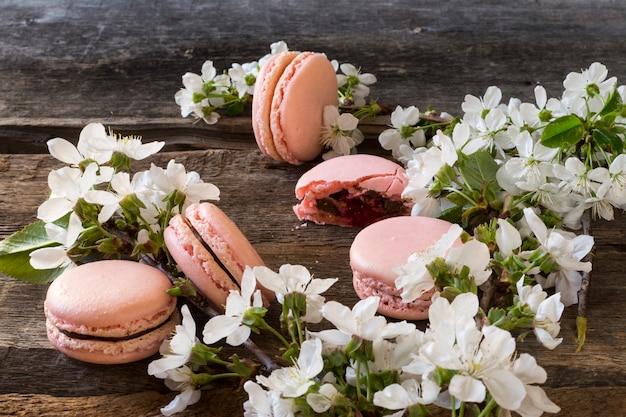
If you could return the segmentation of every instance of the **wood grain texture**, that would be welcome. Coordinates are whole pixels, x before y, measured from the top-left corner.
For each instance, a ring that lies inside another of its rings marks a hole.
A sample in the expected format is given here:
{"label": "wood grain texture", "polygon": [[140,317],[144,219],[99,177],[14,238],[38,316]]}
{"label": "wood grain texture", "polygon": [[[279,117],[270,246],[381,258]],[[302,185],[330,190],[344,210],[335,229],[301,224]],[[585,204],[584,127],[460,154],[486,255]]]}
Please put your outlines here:
{"label": "wood grain texture", "polygon": [[[198,73],[204,60],[212,59],[218,69],[257,59],[269,51],[269,43],[284,39],[292,49],[323,51],[331,58],[354,64],[379,77],[371,96],[393,109],[397,103],[459,114],[464,94],[482,95],[489,85],[501,86],[505,98],[533,99],[532,87],[542,83],[551,95],[559,95],[564,75],[600,60],[620,81],[626,79],[626,2],[573,0],[566,2],[459,0],[438,3],[414,0],[354,2],[348,0],[301,2],[293,0],[247,1],[141,1],[0,0],[0,239],[34,221],[37,207],[45,200],[47,172],[61,165],[46,154],[45,140],[59,136],[75,142],[82,126],[95,120],[122,132],[142,135],[146,141],[165,140],[167,150],[151,161],[163,167],[172,157],[221,189],[220,207],[232,218],[272,269],[286,263],[306,265],[317,277],[339,277],[329,296],[351,306],[355,301],[347,252],[358,229],[302,224],[293,213],[295,182],[313,163],[293,167],[262,157],[253,139],[249,113],[209,126],[181,118],[173,97],[186,71]],[[148,360],[121,366],[97,366],[74,361],[54,350],[46,339],[43,306],[47,286],[33,286],[0,275],[0,416],[154,416],[174,396],[160,381],[147,375]],[[575,307],[566,308],[562,325],[563,344],[553,351],[542,350],[531,337],[519,344],[520,351],[531,352],[548,372],[547,393],[562,408],[562,416],[626,415],[626,316],[623,261],[626,250],[626,216],[620,214],[614,222],[595,221],[593,231],[597,245],[590,295],[588,341],[582,354],[575,353]],[[240,415],[246,395],[234,382],[226,382],[203,394],[203,400],[180,415],[222,417]],[[385,155],[375,140],[390,120],[387,116],[362,124],[367,139],[359,151]],[[257,343],[272,348],[274,342],[260,338]],[[149,161],[134,165],[136,169],[147,168]],[[279,313],[274,305],[269,316],[275,319]]]}

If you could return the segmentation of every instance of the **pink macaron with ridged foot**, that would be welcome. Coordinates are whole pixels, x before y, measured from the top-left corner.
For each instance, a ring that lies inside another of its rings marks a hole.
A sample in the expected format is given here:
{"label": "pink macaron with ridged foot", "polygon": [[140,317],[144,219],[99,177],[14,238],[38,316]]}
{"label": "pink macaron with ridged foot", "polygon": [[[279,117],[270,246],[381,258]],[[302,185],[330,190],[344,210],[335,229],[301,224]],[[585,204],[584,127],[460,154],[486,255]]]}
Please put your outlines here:
{"label": "pink macaron with ridged foot", "polygon": [[264,154],[276,160],[296,164],[300,164],[317,158],[323,150],[321,139],[323,124],[323,110],[326,105],[338,105],[336,72],[329,60],[322,54],[311,52],[300,52],[290,51],[273,55],[261,67],[256,81],[252,107],[252,121],[255,138],[260,149]]}
{"label": "pink macaron with ridged foot", "polygon": [[[217,205],[206,202],[188,206],[184,214],[173,217],[164,232],[164,239],[169,252],[182,272],[218,311],[223,311],[227,297],[231,290],[238,290],[246,266],[263,266],[264,262],[253,247],[234,222]],[[274,295],[262,288],[266,301]]]}
{"label": "pink macaron with ridged foot", "polygon": [[171,333],[180,320],[176,305],[176,299],[166,292],[172,287],[170,280],[158,269],[134,261],[106,260],[88,263],[68,270],[53,281],[48,289],[44,306],[48,339],[60,351],[71,357],[82,361],[100,364],[122,364],[146,358],[158,352],[160,345]]}
{"label": "pink macaron with ridged foot", "polygon": [[408,182],[404,168],[392,161],[378,156],[363,154],[356,154],[333,158],[318,164],[301,176],[295,187],[295,195],[301,202],[294,207],[294,211],[300,220],[308,220],[320,224],[331,224],[345,226],[363,227],[385,218],[410,214],[412,205],[410,201],[403,199],[401,195]]}
{"label": "pink macaron with ridged foot", "polygon": [[[378,312],[387,316],[400,319],[415,320],[420,320],[428,318],[428,310],[431,304],[431,297],[434,290],[425,293],[417,299],[411,302],[404,302],[401,297],[401,291],[395,285],[395,281],[398,276],[393,270],[395,267],[406,264],[409,257],[413,253],[425,251],[449,231],[452,223],[442,220],[428,217],[412,216],[403,216],[381,220],[361,230],[355,237],[350,249],[350,263],[353,273],[353,286],[358,296],[363,299],[369,296],[380,296],[380,302]],[[461,245],[460,238],[453,246]]]}

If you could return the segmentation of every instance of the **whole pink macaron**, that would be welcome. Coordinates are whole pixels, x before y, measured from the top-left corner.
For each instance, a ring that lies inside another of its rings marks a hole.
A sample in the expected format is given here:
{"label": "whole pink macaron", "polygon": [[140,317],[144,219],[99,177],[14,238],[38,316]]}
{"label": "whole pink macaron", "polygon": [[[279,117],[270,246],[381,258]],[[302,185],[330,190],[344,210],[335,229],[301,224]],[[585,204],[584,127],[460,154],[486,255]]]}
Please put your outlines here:
{"label": "whole pink macaron", "polygon": [[412,205],[408,200],[403,199],[401,195],[408,182],[404,168],[393,161],[377,156],[366,154],[356,154],[333,158],[318,164],[301,176],[296,185],[295,190],[296,197],[302,201],[293,208],[299,220],[308,220],[320,224],[331,224],[345,226],[363,227],[385,218],[410,214]]}
{"label": "whole pink macaron", "polygon": [[[363,299],[369,296],[380,296],[380,302],[378,312],[387,316],[400,319],[419,320],[428,318],[428,310],[434,290],[425,293],[419,298],[411,302],[404,302],[401,297],[401,291],[395,287],[395,280],[399,276],[392,271],[397,266],[406,264],[409,256],[413,253],[426,250],[441,238],[450,228],[452,224],[446,221],[428,217],[412,216],[401,216],[379,221],[361,230],[355,237],[350,249],[350,263],[353,273],[353,286],[358,296]],[[460,239],[455,245],[461,245]]]}
{"label": "whole pink macaron", "polygon": [[[226,300],[231,290],[239,290],[241,280],[246,266],[252,267],[265,265],[263,261],[254,248],[233,221],[218,207],[210,202],[189,205],[184,214],[173,217],[164,232],[164,237],[167,248],[179,268],[185,275],[217,310],[223,311]],[[264,296],[266,300],[273,296],[272,292],[264,291]]]}
{"label": "whole pink macaron", "polygon": [[48,339],[57,349],[71,357],[82,361],[101,364],[119,364],[140,360],[157,353],[162,342],[168,337],[180,320],[176,305],[176,299],[167,294],[172,285],[167,277],[158,269],[134,261],[106,260],[84,264],[68,270],[52,282],[48,289],[44,307]]}
{"label": "whole pink macaron", "polygon": [[338,105],[336,72],[328,59],[320,53],[290,51],[273,55],[261,67],[256,81],[252,107],[252,121],[255,138],[260,149],[264,154],[276,160],[294,164],[298,164],[315,159],[320,155],[323,149],[321,138],[323,123],[323,110],[326,105]]}

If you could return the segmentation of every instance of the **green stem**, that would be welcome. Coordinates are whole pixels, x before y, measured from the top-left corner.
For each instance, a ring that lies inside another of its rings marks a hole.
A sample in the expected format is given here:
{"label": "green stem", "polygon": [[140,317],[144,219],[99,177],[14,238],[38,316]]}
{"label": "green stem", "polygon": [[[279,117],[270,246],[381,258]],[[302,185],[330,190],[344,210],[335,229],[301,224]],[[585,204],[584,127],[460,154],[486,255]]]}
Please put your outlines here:
{"label": "green stem", "polygon": [[491,397],[487,405],[479,415],[478,417],[487,417],[496,406],[497,405],[496,401],[492,398]]}
{"label": "green stem", "polygon": [[261,320],[262,324],[263,325],[259,327],[269,331],[275,336],[283,343],[286,348],[289,348],[290,344],[284,336],[279,332],[271,326],[264,320]]}
{"label": "green stem", "polygon": [[449,191],[450,193],[454,193],[459,195],[463,197],[464,199],[470,203],[475,206],[478,206],[478,203],[471,198],[471,197],[464,193],[460,190],[452,187],[444,187],[443,190],[445,191]]}

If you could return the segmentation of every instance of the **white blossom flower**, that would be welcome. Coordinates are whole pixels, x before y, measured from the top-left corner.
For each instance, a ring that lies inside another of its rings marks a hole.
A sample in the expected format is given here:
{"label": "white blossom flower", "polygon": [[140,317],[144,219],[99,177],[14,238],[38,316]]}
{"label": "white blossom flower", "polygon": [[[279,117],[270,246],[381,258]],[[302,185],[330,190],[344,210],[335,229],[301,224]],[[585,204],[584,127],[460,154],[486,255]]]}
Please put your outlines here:
{"label": "white blossom flower", "polygon": [[71,213],[67,229],[59,226],[53,223],[46,223],[44,227],[49,238],[60,245],[56,246],[40,248],[35,250],[30,253],[30,263],[33,268],[38,269],[47,269],[62,268],[74,265],[74,262],[67,256],[67,250],[72,247],[83,230],[82,223],[79,217],[76,213]]}
{"label": "white blossom flower", "polygon": [[380,338],[393,338],[412,331],[415,329],[415,325],[404,321],[387,323],[386,317],[375,315],[380,301],[379,297],[370,296],[356,303],[351,309],[335,301],[331,301],[325,304],[322,310],[323,317],[334,325],[336,329],[323,330],[313,334],[324,341],[337,346],[345,346],[349,343],[353,336],[369,341],[373,341]]}
{"label": "white blossom flower", "polygon": [[265,266],[257,266],[253,268],[254,273],[259,283],[265,288],[274,292],[279,303],[284,304],[285,296],[292,293],[299,293],[305,295],[306,299],[306,315],[300,318],[305,322],[312,323],[318,323],[322,320],[321,309],[324,304],[325,298],[321,294],[328,290],[338,279],[336,278],[321,279],[313,278],[308,270],[303,265],[295,265],[285,264],[280,267],[278,274]]}
{"label": "white blossom flower", "polygon": [[456,274],[460,274],[462,267],[468,267],[470,277],[473,278],[476,285],[481,285],[488,280],[492,270],[487,268],[491,260],[491,255],[488,246],[484,243],[474,239],[471,239],[459,247],[452,247],[445,257],[447,265],[450,271]]}
{"label": "white blossom flower", "polygon": [[533,330],[537,338],[543,345],[549,349],[553,349],[562,342],[562,338],[557,338],[560,331],[560,326],[559,321],[565,306],[560,302],[560,292],[548,297],[539,284],[532,286],[523,286],[524,278],[522,277],[516,284],[519,299],[518,304],[523,305],[527,305],[535,315]]}
{"label": "white blossom flower", "polygon": [[[72,211],[79,199],[84,197],[87,192],[95,185],[103,181],[103,177],[98,174],[99,166],[95,163],[91,163],[85,169],[83,173],[79,168],[64,167],[50,172],[48,176],[48,185],[51,191],[50,198],[40,205],[37,213],[37,217],[45,222],[50,223],[62,217]],[[112,171],[106,171],[106,173],[112,173]]]}
{"label": "white blossom flower", "polygon": [[[547,374],[543,368],[538,365],[534,357],[526,353],[522,353],[514,362],[512,366],[512,373],[523,382],[526,393],[526,395],[521,404],[517,409],[511,410],[523,417],[540,417],[544,412],[555,413],[561,412],[559,407],[549,399],[542,388],[532,384],[537,384],[544,383],[547,378]],[[509,411],[500,415],[506,417],[511,415]]]}
{"label": "white blossom flower", "polygon": [[159,377],[165,379],[165,383],[167,387],[174,391],[179,391],[179,394],[166,406],[160,409],[161,413],[165,416],[171,416],[185,410],[187,406],[197,403],[201,397],[201,391],[195,388],[192,378],[192,371],[188,366],[183,366],[179,368],[169,370],[164,374]]}
{"label": "white blossom flower", "polygon": [[404,410],[409,407],[416,404],[430,404],[434,402],[440,391],[440,387],[433,381],[429,379],[423,379],[421,382],[411,378],[403,381],[400,384],[396,383],[388,385],[382,390],[375,393],[373,401],[374,405],[392,410]]}
{"label": "white blossom flower", "polygon": [[[610,187],[607,193],[606,197],[613,205],[620,207],[626,205],[626,154],[621,154],[615,157],[608,168],[609,178],[608,182]],[[591,172],[590,175],[594,175]]]}
{"label": "white blossom flower", "polygon": [[544,289],[555,285],[557,292],[561,292],[561,299],[564,305],[568,306],[577,302],[577,294],[581,286],[581,276],[579,271],[589,272],[592,266],[590,262],[581,262],[582,258],[593,248],[594,240],[592,236],[584,235],[575,235],[556,230],[549,232],[546,226],[532,209],[528,208],[523,210],[525,219],[543,249],[550,255],[560,268],[558,272],[552,272],[543,283],[540,277],[536,277]]}
{"label": "white blossom flower", "polygon": [[282,396],[280,392],[268,391],[264,390],[260,385],[253,381],[249,380],[244,383],[244,389],[248,394],[248,400],[244,402],[243,406],[244,410],[244,417],[293,417],[297,409],[293,398],[287,398]]}
{"label": "white blossom flower", "polygon": [[[420,350],[419,356],[436,367],[454,372],[449,384],[449,394],[460,401],[481,403],[485,399],[487,390],[501,407],[512,409],[518,409],[525,395],[524,385],[510,370],[513,355],[515,351],[515,340],[509,332],[493,326],[486,326],[479,330],[476,326],[473,318],[461,315],[455,323],[451,323],[446,327],[455,328],[451,335],[438,331],[432,335],[433,341],[426,343]],[[439,317],[438,314],[447,310],[435,307],[429,311],[429,316],[439,323],[451,319],[448,317]],[[433,301],[433,305],[448,303],[442,296]],[[468,309],[478,302],[468,299]]]}
{"label": "white blossom flower", "polygon": [[112,154],[112,150],[98,150],[97,145],[107,141],[107,134],[103,125],[98,123],[90,123],[81,129],[77,146],[62,138],[55,138],[48,141],[47,144],[50,154],[57,159],[67,164],[77,166],[83,162],[89,160],[96,162],[98,164],[103,164],[109,161]]}
{"label": "white blossom flower", "polygon": [[187,172],[183,164],[176,163],[173,159],[169,161],[166,170],[153,164],[152,164],[149,172],[152,180],[157,189],[162,192],[164,196],[174,190],[178,190],[186,195],[185,206],[205,200],[219,200],[219,189],[213,184],[203,182],[198,173],[194,171]]}
{"label": "white blossom flower", "polygon": [[311,386],[316,383],[315,379],[322,370],[324,365],[322,354],[322,341],[316,338],[307,340],[302,343],[299,356],[297,362],[290,367],[276,369],[267,377],[260,375],[257,376],[257,381],[272,391],[279,392],[285,397],[297,398],[305,394]]}
{"label": "white blossom flower", "polygon": [[392,151],[392,157],[406,163],[410,158],[414,148],[425,145],[425,135],[423,130],[415,127],[418,123],[420,119],[419,108],[412,106],[405,108],[398,105],[391,115],[390,119],[392,128],[384,130],[379,136],[378,141],[384,149]]}
{"label": "white blossom flower", "polygon": [[594,195],[600,185],[588,177],[590,173],[584,163],[577,158],[571,157],[566,160],[564,165],[556,164],[554,166],[554,175],[561,180],[560,186],[565,189],[581,195],[584,197],[588,197]]}
{"label": "white blossom flower", "polygon": [[259,60],[259,68],[263,66],[268,59],[273,55],[289,51],[289,49],[287,45],[284,41],[279,41],[272,43],[270,46],[270,53],[265,55],[260,59]]}
{"label": "white blossom flower", "polygon": [[506,219],[497,219],[498,227],[496,230],[496,243],[501,254],[506,257],[512,255],[514,250],[520,248],[522,241],[520,233],[518,229]]}
{"label": "white blossom flower", "polygon": [[416,353],[420,347],[424,344],[424,333],[417,329],[398,336],[392,341],[384,339],[378,339],[373,341],[372,347],[374,354],[374,360],[368,364],[369,370],[374,373],[379,372],[399,370],[410,363],[412,355]]}
{"label": "white blossom flower", "polygon": [[103,205],[97,218],[100,223],[106,223],[120,207],[119,203],[127,196],[134,193],[144,185],[134,180],[140,177],[134,176],[132,183],[128,172],[119,172],[113,175],[110,183],[112,191],[96,190],[88,190],[84,197],[86,202]]}
{"label": "white blossom flower", "polygon": [[361,131],[357,129],[359,119],[350,113],[344,113],[340,114],[338,108],[333,105],[324,106],[323,115],[323,122],[322,135],[320,140],[323,146],[332,148],[330,153],[324,155],[324,159],[329,159],[332,157],[347,155],[351,154],[355,147],[363,141],[364,137]]}
{"label": "white blossom flower", "polygon": [[[607,79],[608,73],[606,66],[598,62],[594,62],[586,69],[579,73],[573,72],[569,73],[563,82],[564,91],[562,95],[562,99],[572,111],[582,117],[587,117],[587,108],[591,113],[596,113],[602,109],[603,99],[613,92],[617,79],[614,77]],[[598,93],[599,97],[590,94],[590,90]]]}
{"label": "white blossom flower", "polygon": [[173,337],[164,341],[161,346],[160,351],[163,356],[159,359],[152,361],[148,366],[148,374],[163,378],[166,376],[167,372],[186,365],[189,361],[192,354],[192,349],[199,341],[196,335],[196,324],[191,314],[187,305],[183,305],[181,309],[182,321],[182,325],[176,325]]}
{"label": "white blossom flower", "polygon": [[251,308],[264,306],[260,290],[256,288],[256,281],[253,270],[248,266],[246,266],[242,277],[241,286],[241,292],[231,289],[226,301],[225,314],[216,316],[210,319],[206,324],[203,331],[203,338],[205,343],[210,344],[214,343],[226,336],[226,343],[232,346],[239,346],[249,338],[251,331],[250,327],[246,326],[242,321],[247,311]]}
{"label": "white blossom flower", "polygon": [[553,176],[553,165],[550,161],[555,157],[558,152],[558,148],[548,148],[542,145],[539,141],[535,141],[528,131],[522,131],[516,138],[516,142],[517,156],[510,159],[506,162],[504,166],[507,172],[514,178],[526,184],[525,188],[533,187],[537,187],[545,182],[547,177]]}
{"label": "white blossom flower", "polygon": [[344,86],[349,81],[353,82],[350,89],[355,106],[364,106],[366,103],[365,99],[369,94],[370,90],[369,85],[373,84],[377,81],[375,76],[370,73],[360,73],[360,70],[353,65],[348,63],[340,64],[340,69],[344,74],[337,74],[337,82],[339,87]]}
{"label": "white blossom flower", "polygon": [[485,117],[484,114],[489,112],[490,110],[498,107],[502,99],[502,91],[497,87],[491,86],[487,88],[484,96],[479,98],[469,94],[466,95],[462,104],[461,107],[464,113],[464,119],[471,120],[470,124],[474,124],[476,120]]}
{"label": "white blossom flower", "polygon": [[404,302],[410,302],[415,300],[434,287],[435,281],[428,271],[427,266],[437,258],[445,256],[457,240],[462,233],[462,229],[459,225],[453,224],[445,234],[436,242],[432,245],[420,251],[412,253],[408,258],[406,264],[394,267],[393,272],[398,275],[395,281],[396,288],[402,290],[401,297]]}
{"label": "white blossom flower", "polygon": [[[206,114],[205,109],[214,106],[220,106],[224,104],[224,99],[219,95],[230,86],[230,79],[226,74],[218,75],[212,61],[208,60],[203,63],[201,75],[188,72],[183,75],[182,80],[184,87],[175,94],[175,101],[181,108],[181,114],[183,118],[192,115],[198,118],[204,119],[207,124],[215,124],[219,118],[219,113],[212,111]],[[210,85],[209,89],[212,96],[208,97],[205,90],[205,85]]]}
{"label": "white blossom flower", "polygon": [[258,75],[259,65],[256,61],[242,64],[233,63],[231,68],[228,70],[228,74],[231,79],[232,84],[234,85],[238,93],[239,98],[243,98],[246,94],[250,95],[254,95],[255,82]]}
{"label": "white blossom flower", "polygon": [[335,399],[341,396],[336,387],[330,383],[326,383],[321,385],[318,392],[312,392],[307,394],[306,399],[308,405],[312,408],[314,412],[319,413],[323,413],[329,410],[333,406]]}
{"label": "white blossom flower", "polygon": [[88,142],[88,148],[96,152],[120,153],[125,155],[134,160],[141,160],[157,153],[162,149],[165,144],[163,141],[153,141],[144,144],[139,136],[130,136],[118,135],[110,133],[102,140]]}

